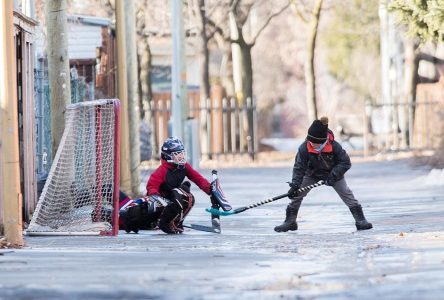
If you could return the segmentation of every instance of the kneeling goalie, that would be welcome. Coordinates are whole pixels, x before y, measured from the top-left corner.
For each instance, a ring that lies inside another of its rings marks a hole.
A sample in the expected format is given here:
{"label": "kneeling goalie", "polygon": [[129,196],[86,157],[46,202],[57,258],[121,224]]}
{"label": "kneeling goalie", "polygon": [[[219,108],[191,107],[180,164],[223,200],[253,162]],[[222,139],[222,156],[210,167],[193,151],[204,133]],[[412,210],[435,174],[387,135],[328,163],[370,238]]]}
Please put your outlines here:
{"label": "kneeling goalie", "polygon": [[125,194],[121,193],[120,202],[120,217],[121,228],[128,232],[133,231],[137,233],[139,229],[153,229],[157,226],[166,233],[171,234],[183,233],[183,221],[195,203],[194,197],[190,192],[190,181],[183,181],[186,177],[196,184],[199,188],[211,197],[212,206],[217,208],[221,207],[225,211],[232,209],[224,196],[217,181],[209,182],[186,161],[186,155],[184,145],[178,138],[170,137],[164,143],[161,148],[161,164],[151,175],[147,184],[147,196],[139,199],[133,200],[129,199]]}

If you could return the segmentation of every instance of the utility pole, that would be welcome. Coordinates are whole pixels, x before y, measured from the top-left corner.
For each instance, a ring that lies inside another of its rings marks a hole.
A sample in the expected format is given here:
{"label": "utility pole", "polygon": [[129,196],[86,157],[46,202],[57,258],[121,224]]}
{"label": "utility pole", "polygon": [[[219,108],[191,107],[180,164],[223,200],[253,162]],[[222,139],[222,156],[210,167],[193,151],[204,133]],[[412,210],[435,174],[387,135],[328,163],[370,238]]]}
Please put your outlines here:
{"label": "utility pole", "polygon": [[15,48],[13,34],[14,34],[13,21],[13,0],[0,1],[0,39],[2,42],[0,45],[0,151],[0,234],[4,231],[5,238],[9,242],[19,246],[23,245],[22,226],[22,196],[20,186],[20,165],[19,156],[18,123],[17,92]]}
{"label": "utility pole", "polygon": [[140,160],[140,137],[139,133],[140,119],[139,107],[138,84],[137,46],[136,39],[136,18],[134,8],[134,1],[125,1],[125,18],[127,69],[128,95],[129,135],[130,157],[131,187],[132,193],[136,195],[140,194],[140,176],[139,172]]}
{"label": "utility pole", "polygon": [[54,158],[64,130],[65,124],[65,119],[64,112],[67,105],[71,103],[70,74],[68,51],[67,16],[66,17],[67,4],[67,0],[46,0],[46,7],[47,50],[48,62],[48,67],[51,107],[51,123],[52,145],[52,157]]}
{"label": "utility pole", "polygon": [[198,152],[199,144],[197,134],[192,134],[198,132],[198,125],[196,120],[188,120],[189,112],[187,93],[186,55],[185,54],[186,50],[184,41],[185,37],[184,31],[182,7],[182,0],[172,0],[172,34],[173,42],[172,65],[172,123],[172,135],[181,138],[184,142],[187,153],[187,158],[193,167],[197,167],[199,156]]}
{"label": "utility pole", "polygon": [[121,103],[121,131],[120,154],[120,185],[122,190],[128,193],[132,188],[132,184],[130,168],[129,141],[128,134],[129,136],[128,121],[128,100],[127,75],[126,71],[127,67],[126,58],[126,50],[125,45],[126,41],[125,36],[125,25],[124,0],[116,0],[115,2],[117,51],[117,87],[118,97]]}
{"label": "utility pole", "polygon": [[182,7],[182,0],[172,0],[172,33],[173,43],[172,66],[172,135],[185,140],[186,139],[185,132],[185,121],[188,115],[188,109],[186,93],[186,74],[184,46],[184,33]]}

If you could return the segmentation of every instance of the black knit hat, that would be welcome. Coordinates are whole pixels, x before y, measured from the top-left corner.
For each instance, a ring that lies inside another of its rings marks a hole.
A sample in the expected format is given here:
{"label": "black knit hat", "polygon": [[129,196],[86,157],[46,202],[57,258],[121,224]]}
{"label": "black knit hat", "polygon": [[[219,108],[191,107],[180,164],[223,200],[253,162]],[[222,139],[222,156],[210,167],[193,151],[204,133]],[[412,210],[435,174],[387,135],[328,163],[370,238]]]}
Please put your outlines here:
{"label": "black knit hat", "polygon": [[308,140],[314,143],[318,143],[321,144],[325,142],[327,138],[328,134],[328,119],[327,117],[323,117],[319,119],[321,120],[315,120],[311,125],[308,130],[307,140]]}

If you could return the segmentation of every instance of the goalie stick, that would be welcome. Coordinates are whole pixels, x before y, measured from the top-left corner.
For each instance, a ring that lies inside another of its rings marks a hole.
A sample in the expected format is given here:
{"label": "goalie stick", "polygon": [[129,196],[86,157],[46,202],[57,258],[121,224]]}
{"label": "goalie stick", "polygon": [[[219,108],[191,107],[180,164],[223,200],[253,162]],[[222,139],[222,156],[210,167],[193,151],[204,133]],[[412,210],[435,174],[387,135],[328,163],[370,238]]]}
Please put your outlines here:
{"label": "goalie stick", "polygon": [[[217,174],[217,170],[212,170],[211,195],[212,210],[219,212],[219,208],[222,208],[224,212],[232,209],[232,208],[227,199],[220,186],[219,181]],[[219,214],[211,214],[211,222],[212,226],[208,226],[196,224],[183,224],[184,227],[196,230],[221,234],[220,218]]]}
{"label": "goalie stick", "polygon": [[[228,211],[232,209],[232,208],[227,198],[223,192],[221,187],[219,181],[217,174],[217,170],[212,170],[212,180],[210,185],[211,189],[211,197],[210,195],[211,203],[211,209],[216,212],[219,212],[220,207],[224,211]],[[218,213],[211,214],[211,221],[212,227],[215,232],[221,233],[220,218]]]}
{"label": "goalie stick", "polygon": [[189,228],[195,230],[207,232],[220,234],[221,233],[220,229],[218,232],[213,226],[208,226],[196,224],[183,224],[183,227]]}
{"label": "goalie stick", "polygon": [[[215,211],[219,212],[219,208],[221,207],[221,204],[216,197],[217,197],[217,188],[218,186],[220,191],[221,191],[219,183],[218,184],[217,170],[212,170],[212,175],[211,190],[212,194],[210,198],[211,200],[212,205],[211,209]],[[211,214],[211,219],[212,229],[214,232],[221,233],[220,218],[218,214]],[[220,197],[221,199],[226,200],[224,197]],[[218,194],[224,196],[222,192]],[[226,203],[229,205],[227,201]]]}
{"label": "goalie stick", "polygon": [[[243,212],[249,209],[257,207],[283,198],[288,197],[288,193],[287,193],[268,199],[264,200],[260,202],[252,204],[248,206],[238,208],[231,211],[221,211],[212,208],[208,208],[205,210],[213,215],[220,215],[224,216],[236,214]],[[298,192],[308,191],[315,187],[319,186],[324,184],[325,182],[321,180],[316,183],[299,189]]]}

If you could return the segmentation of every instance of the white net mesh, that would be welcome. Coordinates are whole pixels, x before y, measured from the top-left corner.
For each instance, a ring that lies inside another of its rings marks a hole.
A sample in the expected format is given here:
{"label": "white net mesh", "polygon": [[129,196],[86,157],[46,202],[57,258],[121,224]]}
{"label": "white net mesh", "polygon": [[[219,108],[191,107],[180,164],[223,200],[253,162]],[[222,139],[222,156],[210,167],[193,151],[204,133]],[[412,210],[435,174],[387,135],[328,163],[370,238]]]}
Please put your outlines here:
{"label": "white net mesh", "polygon": [[74,104],[67,107],[65,129],[47,180],[27,231],[28,234],[106,234],[112,231],[112,219],[115,203],[114,199],[115,177],[115,154],[116,146],[115,129],[118,100],[98,100]]}

